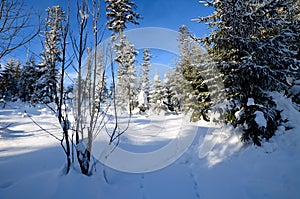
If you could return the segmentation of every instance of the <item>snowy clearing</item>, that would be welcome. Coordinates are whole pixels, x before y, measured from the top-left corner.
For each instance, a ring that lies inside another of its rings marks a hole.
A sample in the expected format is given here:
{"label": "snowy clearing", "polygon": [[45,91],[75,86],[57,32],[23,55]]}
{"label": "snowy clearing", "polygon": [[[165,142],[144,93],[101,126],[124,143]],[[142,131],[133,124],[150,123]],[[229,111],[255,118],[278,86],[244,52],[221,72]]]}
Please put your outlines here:
{"label": "snowy clearing", "polygon": [[[276,136],[272,138],[261,147],[243,145],[239,140],[240,132],[227,126],[221,128],[213,127],[209,128],[210,124],[203,122],[199,123],[197,133],[193,143],[185,153],[174,163],[169,166],[153,172],[136,174],[117,171],[99,164],[96,167],[96,172],[90,177],[84,176],[73,167],[68,175],[63,175],[63,169],[65,161],[64,153],[57,140],[37,127],[24,113],[25,109],[41,126],[57,136],[61,136],[59,125],[55,118],[50,111],[42,107],[33,107],[20,103],[8,103],[5,109],[0,109],[0,198],[97,198],[115,199],[120,198],[155,199],[162,198],[190,199],[197,198],[300,198],[300,176],[299,172],[300,164],[300,115],[298,111],[294,110],[289,101],[277,96],[278,102],[284,109],[283,113],[290,119],[290,123],[294,125],[293,129],[286,131],[282,128],[276,132]],[[165,121],[134,115],[132,122],[132,129],[121,138],[120,148],[139,153],[156,150],[176,138],[176,115],[166,116]],[[105,171],[108,182],[104,180],[103,171]]]}

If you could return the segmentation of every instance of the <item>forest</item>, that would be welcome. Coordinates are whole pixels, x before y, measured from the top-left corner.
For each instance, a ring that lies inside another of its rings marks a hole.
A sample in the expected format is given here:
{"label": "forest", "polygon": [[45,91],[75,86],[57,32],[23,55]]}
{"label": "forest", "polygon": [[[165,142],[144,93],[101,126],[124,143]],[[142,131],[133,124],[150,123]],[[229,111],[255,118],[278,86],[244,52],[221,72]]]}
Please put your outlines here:
{"label": "forest", "polygon": [[[177,53],[166,73],[153,68],[153,59],[158,56],[156,50],[150,47],[137,49],[127,36],[127,32],[142,23],[143,13],[139,14],[139,8],[133,0],[85,0],[69,1],[67,6],[53,5],[40,14],[30,11],[22,0],[2,0],[0,6],[0,165],[8,171],[13,169],[5,160],[11,158],[9,147],[18,142],[19,136],[28,139],[26,133],[31,128],[35,128],[37,133],[45,134],[41,143],[53,143],[61,151],[55,152],[59,157],[60,172],[69,181],[82,175],[95,178],[78,180],[75,186],[82,187],[83,181],[88,181],[86,186],[100,185],[99,189],[113,184],[121,188],[126,196],[137,198],[162,198],[166,197],[181,198],[211,198],[223,195],[214,195],[211,182],[206,185],[208,192],[204,190],[201,175],[207,176],[203,180],[217,179],[216,175],[203,165],[223,164],[223,170],[229,172],[232,168],[242,166],[248,161],[261,162],[261,171],[254,174],[253,178],[264,176],[271,181],[273,176],[267,173],[268,168],[292,154],[289,160],[278,165],[287,170],[274,181],[279,183],[278,193],[272,185],[266,185],[268,189],[258,188],[261,182],[251,182],[258,187],[251,187],[238,181],[238,174],[233,174],[234,185],[242,186],[242,198],[286,197],[297,198],[300,194],[296,188],[300,183],[295,174],[300,165],[299,153],[300,129],[300,6],[298,0],[216,0],[200,1],[199,5],[213,9],[211,15],[190,19],[195,23],[208,25],[209,33],[200,38],[183,23],[176,31]],[[192,182],[180,181],[179,186],[186,190],[193,186],[192,197],[185,192],[176,196],[160,190],[155,194],[147,192],[147,184],[155,190],[155,182],[146,180],[147,172],[155,171],[158,164],[162,164],[161,168],[170,168],[159,178],[155,173],[149,173],[149,178],[162,179],[177,175],[185,180],[184,172]],[[171,145],[174,140],[181,140],[171,151],[172,160],[159,155],[130,161],[131,156],[119,155],[120,149],[143,154],[143,150],[163,149],[162,144]],[[0,198],[21,198],[22,190],[13,195],[14,185],[9,185],[11,181],[0,180]],[[20,58],[13,53],[38,37],[40,41],[41,52],[22,52]],[[69,197],[71,188],[64,184],[65,190],[58,190],[46,198],[59,197]],[[123,195],[115,193],[111,187],[107,193],[100,191],[104,198],[118,198]],[[126,190],[126,181],[133,177],[125,172],[139,174],[130,186],[134,191]],[[243,167],[240,174],[252,179],[251,174],[253,168]],[[227,161],[232,155],[236,164],[230,166]],[[52,159],[50,152],[40,155],[46,159]],[[92,191],[91,197],[100,198],[98,191]],[[86,197],[84,192],[72,198]],[[238,198],[232,193],[226,193],[228,197]],[[102,184],[98,182],[96,176],[101,176]],[[22,126],[17,122],[29,120]],[[38,19],[38,24],[33,24],[33,18]],[[280,168],[274,167],[271,171],[277,172]],[[289,161],[295,161],[292,165],[284,164]],[[182,164],[189,169],[180,170]],[[28,143],[36,142],[33,136]],[[202,142],[196,143],[192,141],[197,138]],[[138,196],[132,196],[138,188]],[[64,180],[51,178],[55,182]],[[15,136],[20,130],[23,134]],[[145,36],[139,40],[148,40]],[[284,178],[289,183],[284,185]],[[177,174],[176,169],[183,173]]]}

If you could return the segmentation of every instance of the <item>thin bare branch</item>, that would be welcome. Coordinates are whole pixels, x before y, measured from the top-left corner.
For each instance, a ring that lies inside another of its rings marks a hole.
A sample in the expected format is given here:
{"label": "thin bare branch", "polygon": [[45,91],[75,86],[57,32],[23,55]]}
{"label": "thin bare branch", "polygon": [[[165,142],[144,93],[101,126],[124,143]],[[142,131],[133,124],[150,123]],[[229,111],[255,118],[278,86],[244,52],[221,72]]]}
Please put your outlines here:
{"label": "thin bare branch", "polygon": [[[27,43],[37,36],[40,30],[40,26],[39,25],[36,31],[28,31],[31,33],[27,34],[21,36],[21,33],[29,28],[36,27],[29,24],[30,18],[30,12],[25,10],[23,1],[13,0],[8,1],[2,0],[0,6],[0,17],[1,21],[0,30],[0,59],[11,52]],[[40,20],[39,16],[38,18],[39,22]]]}

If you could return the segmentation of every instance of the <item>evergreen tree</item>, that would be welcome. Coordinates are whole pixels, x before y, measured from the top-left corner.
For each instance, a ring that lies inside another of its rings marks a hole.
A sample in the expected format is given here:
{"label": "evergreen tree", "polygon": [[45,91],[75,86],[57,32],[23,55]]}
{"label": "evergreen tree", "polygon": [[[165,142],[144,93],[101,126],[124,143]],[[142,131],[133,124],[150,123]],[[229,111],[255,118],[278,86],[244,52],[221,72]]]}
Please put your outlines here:
{"label": "evergreen tree", "polygon": [[[214,0],[206,3],[206,4],[214,7],[215,11],[211,16],[200,18],[200,22],[208,22],[211,28],[215,28],[209,36],[202,38],[202,42],[206,47],[209,54],[217,66],[224,77],[224,84],[229,97],[228,113],[233,116],[235,113],[236,117],[230,117],[234,126],[241,125],[244,127],[243,141],[250,141],[259,146],[262,139],[268,139],[274,135],[274,132],[281,121],[280,114],[276,109],[276,105],[269,94],[270,91],[287,92],[289,87],[287,81],[287,77],[294,77],[297,69],[299,71],[299,18],[294,16],[299,16],[299,1],[295,0],[281,0],[277,1],[271,0],[262,1],[258,0],[249,0],[245,1],[239,0],[228,0],[220,1]],[[257,118],[265,120],[266,125],[262,125]]]}
{"label": "evergreen tree", "polygon": [[144,49],[143,54],[143,60],[144,62],[140,65],[143,67],[142,84],[142,91],[143,89],[145,93],[147,97],[148,98],[149,98],[150,84],[150,79],[149,75],[151,63],[150,61],[152,57],[152,55],[148,52],[151,50],[147,49]]}
{"label": "evergreen tree", "polygon": [[150,103],[151,109],[154,113],[159,114],[162,110],[166,111],[166,107],[164,103],[164,91],[163,84],[159,75],[155,75],[153,80],[152,89],[150,93]]}
{"label": "evergreen tree", "polygon": [[191,34],[188,30],[186,26],[180,26],[179,34],[179,38],[180,60],[177,64],[177,66],[182,73],[183,77],[187,82],[184,88],[184,105],[185,112],[192,112],[191,121],[197,121],[202,118],[208,121],[208,117],[206,111],[211,107],[212,103],[211,99],[209,95],[209,89],[205,81],[208,77],[209,71],[206,67],[205,62],[207,58],[205,54],[198,44],[192,39]]}
{"label": "evergreen tree", "polygon": [[140,90],[139,94],[138,95],[138,100],[137,98],[138,105],[137,105],[139,109],[139,113],[145,112],[149,107],[149,105],[146,93],[145,94],[144,90]]}
{"label": "evergreen tree", "polygon": [[106,101],[109,97],[109,90],[108,90],[106,81],[107,77],[102,74],[101,75],[102,80],[97,83],[96,88],[96,100],[97,100],[101,103]]}
{"label": "evergreen tree", "polygon": [[169,72],[168,75],[168,77],[170,81],[170,89],[172,90],[173,98],[173,103],[175,107],[176,112],[184,112],[186,106],[187,98],[192,89],[187,80],[183,77],[183,73],[181,68],[177,63],[176,66],[174,70]]}
{"label": "evergreen tree", "polygon": [[139,14],[134,11],[136,7],[135,3],[129,0],[104,0],[107,4],[106,9],[106,16],[108,19],[107,25],[109,30],[111,30],[113,35],[117,34],[121,37],[122,33],[126,28],[127,27],[127,23],[139,24],[137,20],[142,17]]}
{"label": "evergreen tree", "polygon": [[126,38],[123,32],[126,28],[128,23],[138,24],[138,20],[140,17],[140,15],[134,11],[136,7],[135,3],[129,0],[104,0],[107,4],[106,9],[106,17],[108,18],[108,22],[106,24],[111,31],[113,36],[111,39],[113,42],[117,40],[117,36],[119,36],[119,43],[114,43],[113,48],[116,53],[115,61],[119,64],[118,73],[118,80],[116,88],[116,96],[117,108],[121,111],[129,110],[130,115],[134,107],[137,106],[137,92],[135,83],[136,81],[136,76],[135,74],[136,70],[134,65],[135,59],[137,52],[134,47]]}
{"label": "evergreen tree", "polygon": [[127,111],[131,112],[136,105],[137,101],[137,91],[135,82],[136,80],[136,69],[134,64],[136,60],[137,51],[135,50],[133,45],[127,40],[125,36],[123,36],[120,41],[120,42],[114,45],[114,49],[116,53],[115,61],[119,64],[119,68],[117,69],[118,73],[117,79],[118,78],[116,91],[117,97],[117,105],[118,109],[122,112]]}
{"label": "evergreen tree", "polygon": [[61,45],[64,27],[65,17],[65,13],[60,6],[54,6],[50,8],[47,8],[48,16],[46,23],[45,37],[44,48],[44,52],[42,53],[43,63],[39,64],[40,68],[40,76],[38,81],[40,85],[37,86],[35,100],[45,103],[53,102],[54,100],[58,100],[57,86],[58,78],[58,68],[61,61],[61,56],[62,52]]}
{"label": "evergreen tree", "polygon": [[23,101],[27,102],[31,102],[33,96],[35,91],[35,86],[37,82],[38,76],[37,77],[38,74],[37,67],[34,59],[29,60],[31,61],[26,62],[24,66],[22,67],[19,80],[18,82],[19,98]]}
{"label": "evergreen tree", "polygon": [[182,93],[178,93],[178,90],[176,86],[177,81],[173,81],[176,80],[172,78],[174,73],[170,68],[164,78],[163,91],[164,96],[163,103],[165,106],[165,108],[164,109],[170,112],[178,112],[180,109],[180,99],[179,95]]}
{"label": "evergreen tree", "polygon": [[107,86],[106,79],[106,74],[105,67],[106,67],[104,63],[103,54],[102,52],[99,52],[97,56],[97,61],[96,77],[97,81],[96,86],[95,92],[96,90],[96,94],[95,98],[100,101],[98,102],[100,103],[104,102],[109,96],[109,92]]}
{"label": "evergreen tree", "polygon": [[6,101],[7,100],[16,100],[16,97],[18,97],[18,86],[17,88],[19,78],[20,76],[20,62],[15,60],[12,58],[9,59],[9,60],[4,66],[3,70],[1,70],[0,75],[0,92]]}

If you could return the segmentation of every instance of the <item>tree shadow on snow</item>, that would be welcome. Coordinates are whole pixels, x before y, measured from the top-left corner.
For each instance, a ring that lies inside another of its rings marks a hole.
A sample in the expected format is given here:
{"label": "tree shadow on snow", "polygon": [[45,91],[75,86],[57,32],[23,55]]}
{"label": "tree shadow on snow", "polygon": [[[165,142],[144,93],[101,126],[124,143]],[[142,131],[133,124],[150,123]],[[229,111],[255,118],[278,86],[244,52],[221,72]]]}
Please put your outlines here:
{"label": "tree shadow on snow", "polygon": [[3,130],[0,130],[0,138],[7,139],[11,138],[15,138],[26,137],[33,136],[33,134],[31,133],[25,133],[25,131],[17,130],[11,130],[8,128],[7,128]]}

